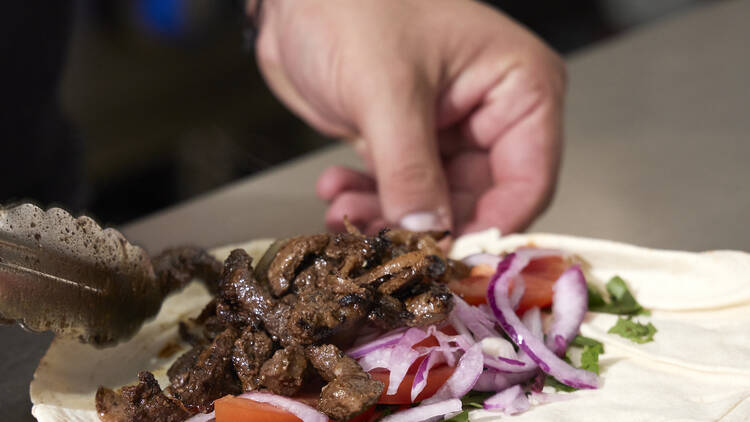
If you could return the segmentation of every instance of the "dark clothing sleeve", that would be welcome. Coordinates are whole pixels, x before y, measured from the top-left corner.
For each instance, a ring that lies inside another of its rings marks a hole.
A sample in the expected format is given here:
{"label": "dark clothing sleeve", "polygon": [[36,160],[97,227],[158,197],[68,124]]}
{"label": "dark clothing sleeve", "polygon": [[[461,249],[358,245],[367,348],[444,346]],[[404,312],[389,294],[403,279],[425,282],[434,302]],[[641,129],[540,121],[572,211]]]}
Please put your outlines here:
{"label": "dark clothing sleeve", "polygon": [[73,0],[26,0],[4,2],[0,8],[0,52],[2,59],[0,69],[0,173],[0,203],[5,204],[11,201],[32,200],[43,206],[54,204],[77,210],[83,205],[83,149],[79,139],[73,136],[69,125],[60,112],[58,92],[71,28]]}

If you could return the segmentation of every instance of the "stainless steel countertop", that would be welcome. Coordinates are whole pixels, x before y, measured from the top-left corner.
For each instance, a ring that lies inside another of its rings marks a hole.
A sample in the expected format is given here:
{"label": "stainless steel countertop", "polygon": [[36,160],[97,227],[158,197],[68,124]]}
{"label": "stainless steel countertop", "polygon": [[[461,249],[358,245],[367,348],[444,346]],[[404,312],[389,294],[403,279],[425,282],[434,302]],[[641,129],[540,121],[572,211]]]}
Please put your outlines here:
{"label": "stainless steel countertop", "polygon": [[[566,150],[558,194],[549,211],[531,228],[535,230],[613,239],[647,246],[688,250],[733,249],[750,250],[750,163],[750,84],[746,81],[750,73],[750,27],[746,21],[750,13],[750,0],[717,2],[664,20],[589,49],[568,59],[570,80],[566,122]],[[353,152],[345,147],[335,147],[239,182],[123,227],[128,238],[152,251],[179,243],[193,243],[208,247],[260,237],[273,237],[322,230],[323,204],[317,201],[312,190],[317,176],[328,164],[358,164]],[[28,387],[35,367],[51,337],[28,334],[15,327],[0,327],[0,420],[16,421],[33,420],[29,414]]]}

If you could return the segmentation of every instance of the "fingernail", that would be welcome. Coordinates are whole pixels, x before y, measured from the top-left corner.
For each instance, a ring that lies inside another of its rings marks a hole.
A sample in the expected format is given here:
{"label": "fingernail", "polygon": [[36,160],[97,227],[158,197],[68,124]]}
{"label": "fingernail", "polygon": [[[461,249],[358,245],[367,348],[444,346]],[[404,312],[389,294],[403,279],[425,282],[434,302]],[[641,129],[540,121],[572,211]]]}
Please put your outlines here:
{"label": "fingernail", "polygon": [[433,212],[414,212],[403,217],[400,222],[400,226],[405,229],[413,231],[447,230],[451,228],[447,217],[447,213]]}

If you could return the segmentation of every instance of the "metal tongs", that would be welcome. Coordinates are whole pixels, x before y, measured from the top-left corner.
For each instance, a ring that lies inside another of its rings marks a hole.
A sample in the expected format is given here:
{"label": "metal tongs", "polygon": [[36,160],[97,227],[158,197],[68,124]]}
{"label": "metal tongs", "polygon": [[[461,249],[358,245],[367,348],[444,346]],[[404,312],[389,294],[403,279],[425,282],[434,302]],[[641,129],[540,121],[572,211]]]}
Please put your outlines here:
{"label": "metal tongs", "polygon": [[142,248],[130,244],[121,233],[111,228],[103,229],[92,219],[86,216],[75,218],[62,209],[54,208],[45,211],[32,204],[24,204],[8,208],[0,208],[0,322],[8,324],[16,322],[33,331],[51,330],[58,335],[75,338],[83,342],[103,347],[131,337],[147,319],[157,314],[163,300],[173,289],[159,282],[148,254]]}

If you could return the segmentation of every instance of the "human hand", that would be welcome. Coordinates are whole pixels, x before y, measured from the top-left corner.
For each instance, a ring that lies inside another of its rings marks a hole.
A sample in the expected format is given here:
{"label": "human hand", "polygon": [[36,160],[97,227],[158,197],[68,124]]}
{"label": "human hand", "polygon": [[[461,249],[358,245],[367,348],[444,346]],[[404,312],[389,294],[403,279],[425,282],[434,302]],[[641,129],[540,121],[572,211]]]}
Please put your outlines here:
{"label": "human hand", "polygon": [[554,191],[561,153],[561,122],[565,80],[562,60],[528,31],[492,8],[470,0],[267,0],[263,4],[257,50],[259,66],[271,88],[293,111],[326,135],[352,139],[367,165],[365,173],[341,167],[330,168],[320,177],[317,187],[319,196],[330,203],[325,221],[331,230],[342,230],[344,217],[369,233],[389,224],[398,224],[413,230],[450,227],[459,234],[494,226],[505,232],[522,230],[547,207]]}

